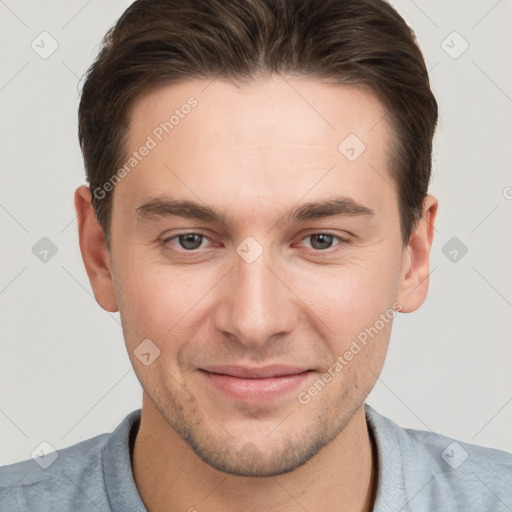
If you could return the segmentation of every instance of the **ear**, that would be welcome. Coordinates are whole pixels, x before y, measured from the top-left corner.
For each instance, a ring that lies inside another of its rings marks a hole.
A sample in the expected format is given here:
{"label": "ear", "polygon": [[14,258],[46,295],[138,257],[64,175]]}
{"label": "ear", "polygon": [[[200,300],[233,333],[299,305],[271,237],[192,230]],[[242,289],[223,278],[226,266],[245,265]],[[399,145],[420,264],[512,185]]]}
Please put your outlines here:
{"label": "ear", "polygon": [[438,200],[433,196],[429,194],[424,198],[422,218],[418,221],[416,228],[410,237],[407,247],[404,248],[403,253],[401,273],[397,300],[402,306],[401,312],[412,312],[419,308],[424,302],[427,296],[429,281],[429,261],[434,231],[434,225],[438,207]]}
{"label": "ear", "polygon": [[95,298],[99,305],[107,311],[112,312],[118,311],[118,307],[115,295],[111,272],[110,260],[110,256],[103,231],[97,220],[95,212],[92,205],[92,199],[89,187],[85,185],[78,187],[75,193],[75,207],[77,215],[80,248],[82,256]]}

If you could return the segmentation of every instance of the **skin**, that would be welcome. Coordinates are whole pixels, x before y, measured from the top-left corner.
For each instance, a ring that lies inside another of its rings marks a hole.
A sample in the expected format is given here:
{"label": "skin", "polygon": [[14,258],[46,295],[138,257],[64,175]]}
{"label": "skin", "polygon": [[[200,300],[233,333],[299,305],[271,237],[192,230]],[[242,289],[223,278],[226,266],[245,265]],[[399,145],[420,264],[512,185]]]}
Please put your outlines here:
{"label": "skin", "polygon": [[[129,152],[138,149],[155,128],[193,95],[199,103],[114,189],[110,254],[92,208],[89,187],[79,187],[75,194],[81,252],[97,302],[108,312],[119,310],[128,352],[144,391],[141,423],[134,449],[133,472],[142,499],[150,512],[197,509],[215,511],[372,510],[377,479],[376,453],[365,420],[363,404],[382,370],[391,332],[390,320],[307,405],[298,400],[349,348],[358,335],[399,302],[402,312],[415,311],[425,300],[428,288],[429,259],[438,200],[429,194],[425,199],[423,215],[405,248],[402,243],[396,187],[387,166],[393,131],[383,118],[386,109],[370,91],[360,87],[334,86],[305,78],[273,76],[240,86],[219,78],[211,83],[195,80],[167,86],[137,99],[130,113]],[[209,385],[198,369],[209,365],[228,364],[260,367],[275,363],[295,365],[312,370],[298,388],[275,399],[256,403],[231,398]],[[230,221],[225,225],[176,216],[138,218],[137,208],[152,198],[163,195],[190,200],[223,211]],[[290,223],[282,213],[305,203],[331,198],[337,193],[373,210],[373,215],[340,215]],[[365,142],[366,150],[351,162],[337,148],[351,132]],[[161,354],[147,367],[133,353],[143,339],[151,339]],[[235,249],[250,235],[264,251],[250,264]],[[183,232],[203,234],[191,252],[176,235]],[[318,233],[334,235],[319,250]]]}

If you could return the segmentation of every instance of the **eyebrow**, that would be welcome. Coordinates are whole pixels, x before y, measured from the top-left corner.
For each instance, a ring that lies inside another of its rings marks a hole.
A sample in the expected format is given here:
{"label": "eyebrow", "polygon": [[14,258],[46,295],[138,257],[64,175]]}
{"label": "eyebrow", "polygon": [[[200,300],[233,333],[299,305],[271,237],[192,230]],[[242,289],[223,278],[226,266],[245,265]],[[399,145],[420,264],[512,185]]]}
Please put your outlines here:
{"label": "eyebrow", "polygon": [[[137,217],[140,221],[147,221],[174,216],[193,219],[211,223],[221,224],[227,226],[230,222],[230,218],[223,212],[211,207],[189,200],[179,200],[164,196],[149,199],[135,209]],[[279,223],[305,222],[312,220],[336,216],[371,216],[375,214],[374,210],[357,202],[351,198],[339,196],[303,204],[298,207],[287,210]]]}

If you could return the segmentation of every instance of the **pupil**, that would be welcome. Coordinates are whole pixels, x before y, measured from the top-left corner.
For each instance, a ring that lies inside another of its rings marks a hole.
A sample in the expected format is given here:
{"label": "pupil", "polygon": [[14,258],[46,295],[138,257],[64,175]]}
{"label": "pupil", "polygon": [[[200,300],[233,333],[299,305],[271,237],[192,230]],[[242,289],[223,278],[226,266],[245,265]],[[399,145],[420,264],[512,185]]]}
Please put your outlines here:
{"label": "pupil", "polygon": [[190,233],[191,234],[181,235],[179,238],[181,244],[183,248],[188,249],[194,249],[198,248],[201,244],[201,235]]}
{"label": "pupil", "polygon": [[[333,235],[324,234],[320,234],[318,235],[314,235],[312,239],[312,246],[316,249],[323,249],[328,248],[332,242]],[[316,243],[315,240],[320,240],[319,244]]]}

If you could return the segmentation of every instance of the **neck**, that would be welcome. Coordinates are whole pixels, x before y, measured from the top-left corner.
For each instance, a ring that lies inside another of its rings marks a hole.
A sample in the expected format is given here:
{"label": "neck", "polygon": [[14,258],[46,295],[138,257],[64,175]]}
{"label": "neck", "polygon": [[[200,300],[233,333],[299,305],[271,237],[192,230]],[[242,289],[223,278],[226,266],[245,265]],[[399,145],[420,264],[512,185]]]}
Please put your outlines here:
{"label": "neck", "polygon": [[260,510],[280,512],[304,509],[332,511],[370,512],[373,508],[377,484],[377,463],[376,452],[367,428],[363,406],[357,411],[343,431],[329,444],[302,466],[290,472],[272,477],[241,477],[221,472],[204,463],[177,433],[168,424],[155,407],[150,398],[144,393],[141,421],[133,452],[133,472],[137,487],[148,512],[161,512],[215,510],[229,512],[243,510]]}

